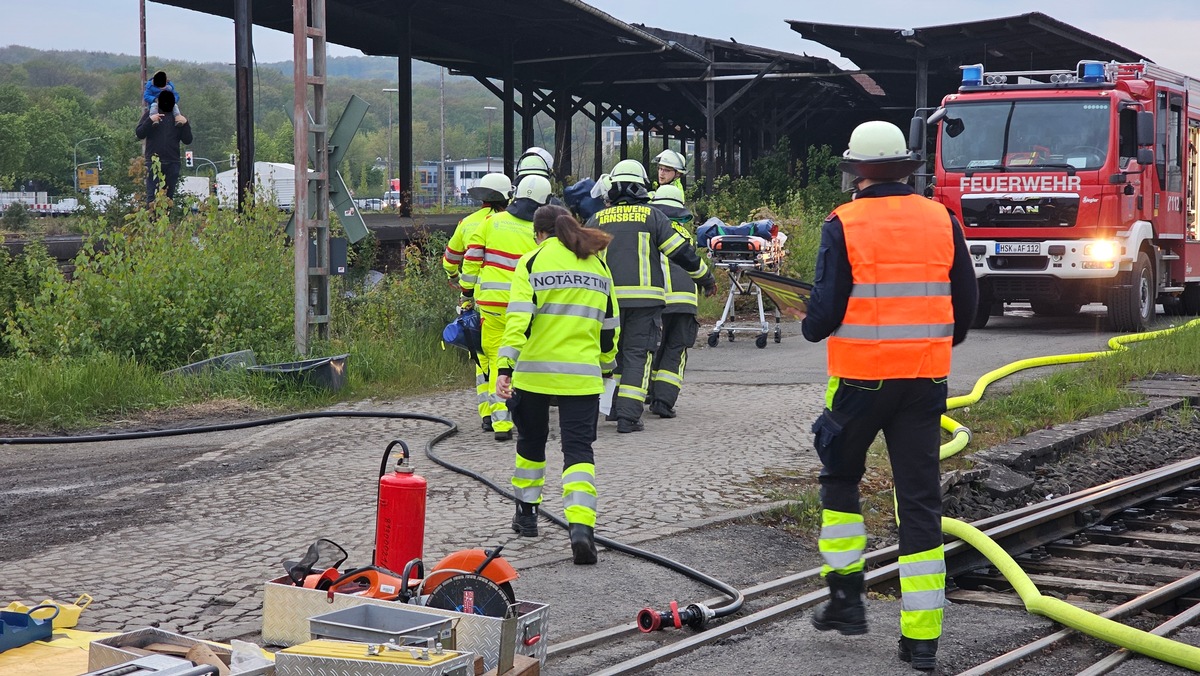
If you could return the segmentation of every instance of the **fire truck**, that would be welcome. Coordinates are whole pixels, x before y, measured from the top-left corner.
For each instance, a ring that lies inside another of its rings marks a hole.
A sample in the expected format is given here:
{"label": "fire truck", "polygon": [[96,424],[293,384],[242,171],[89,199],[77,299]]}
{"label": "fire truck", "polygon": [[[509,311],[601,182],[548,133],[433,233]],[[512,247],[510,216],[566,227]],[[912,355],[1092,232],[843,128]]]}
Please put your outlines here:
{"label": "fire truck", "polygon": [[1152,63],[1110,63],[1082,60],[1073,71],[986,72],[982,65],[962,66],[963,82],[927,119],[913,118],[912,147],[921,148],[927,123],[938,125],[931,196],[956,214],[962,223],[981,291],[975,326],[980,329],[1004,302],[1029,302],[1037,315],[1062,316],[1077,313],[1085,303],[1104,303],[1108,309],[1108,327],[1115,331],[1142,331],[1155,315],[1157,302],[1171,315],[1200,315],[1200,228],[1197,221],[1198,155],[1200,144],[1200,82]]}

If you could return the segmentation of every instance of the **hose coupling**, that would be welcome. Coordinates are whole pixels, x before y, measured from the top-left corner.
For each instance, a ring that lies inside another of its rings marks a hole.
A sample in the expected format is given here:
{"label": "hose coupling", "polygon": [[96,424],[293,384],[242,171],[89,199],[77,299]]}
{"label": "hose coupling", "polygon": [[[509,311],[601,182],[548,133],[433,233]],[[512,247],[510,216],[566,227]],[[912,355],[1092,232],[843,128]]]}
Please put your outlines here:
{"label": "hose coupling", "polygon": [[679,629],[686,625],[692,629],[701,630],[706,626],[707,622],[715,617],[715,612],[702,604],[690,604],[681,610],[677,601],[670,601],[669,611],[658,611],[648,607],[640,611],[637,616],[637,622],[640,632],[647,633],[671,627]]}
{"label": "hose coupling", "polygon": [[968,445],[972,439],[972,434],[969,428],[965,426],[960,426],[955,429],[952,436],[956,436],[961,433],[966,435]]}

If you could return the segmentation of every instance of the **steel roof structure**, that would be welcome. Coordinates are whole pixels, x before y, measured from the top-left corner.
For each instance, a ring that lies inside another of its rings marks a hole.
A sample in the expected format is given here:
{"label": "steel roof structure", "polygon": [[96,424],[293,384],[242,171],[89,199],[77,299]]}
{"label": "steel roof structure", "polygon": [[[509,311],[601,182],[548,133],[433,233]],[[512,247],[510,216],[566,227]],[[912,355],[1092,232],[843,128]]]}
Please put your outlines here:
{"label": "steel roof structure", "polygon": [[942,96],[956,91],[961,81],[960,65],[982,63],[988,71],[1071,69],[1081,60],[1139,61],[1147,57],[1120,45],[1038,12],[971,22],[903,29],[863,27],[789,20],[790,27],[805,38],[834,49],[872,76],[891,101],[913,101],[918,108],[935,103]]}

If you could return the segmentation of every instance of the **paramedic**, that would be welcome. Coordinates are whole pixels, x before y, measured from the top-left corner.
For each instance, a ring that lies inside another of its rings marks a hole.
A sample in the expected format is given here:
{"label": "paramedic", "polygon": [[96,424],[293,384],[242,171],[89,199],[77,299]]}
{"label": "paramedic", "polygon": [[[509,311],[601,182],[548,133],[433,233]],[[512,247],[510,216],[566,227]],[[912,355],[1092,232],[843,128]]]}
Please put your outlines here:
{"label": "paramedic", "polygon": [[904,182],[922,163],[909,153],[901,130],[888,122],[870,121],[856,127],[839,167],[857,190],[854,200],[835,209],[823,224],[812,294],[802,326],[804,337],[813,343],[829,337],[827,352],[829,383],[825,410],[813,425],[814,443],[823,465],[821,473],[822,527],[819,546],[832,599],[812,615],[813,627],[853,635],[868,632],[863,595],[866,534],[858,496],[868,448],[882,429],[891,461],[899,527],[899,567],[902,596],[898,658],[921,670],[934,670],[943,617],[945,566],[942,545],[939,470],[939,419],[945,409],[952,346],[964,341],[976,307],[977,285],[960,224],[941,204],[923,198]]}
{"label": "paramedic", "polygon": [[[442,264],[452,288],[460,291],[459,276],[467,243],[472,232],[488,217],[505,209],[513,191],[513,184],[503,173],[490,173],[481,178],[477,185],[468,189],[470,196],[482,202],[482,207],[460,221],[445,248]],[[476,389],[479,414],[482,420],[482,429],[486,432],[493,431],[491,416],[491,389],[489,381],[489,366],[486,356],[482,353],[475,355],[476,365]]]}
{"label": "paramedic", "polygon": [[[486,219],[470,235],[464,257],[460,283],[463,295],[474,303],[480,314],[482,350],[489,365],[488,381],[495,384],[498,373],[497,355],[504,332],[511,279],[518,260],[523,254],[536,248],[532,219],[537,208],[548,203],[551,187],[549,181],[543,177],[534,175],[525,177],[517,186],[513,200],[506,209]],[[507,441],[513,438],[513,422],[505,401],[492,392],[488,404],[495,441]]]}
{"label": "paramedic", "polygon": [[575,564],[585,565],[597,563],[594,535],[597,504],[593,444],[595,440],[600,393],[604,391],[604,377],[611,377],[615,362],[619,318],[611,275],[600,254],[612,238],[602,231],[583,228],[564,207],[544,206],[536,210],[533,223],[539,247],[521,257],[514,275],[503,345],[499,351],[498,396],[508,400],[520,432],[512,482],[518,503],[511,527],[522,537],[537,536],[537,517],[545,475],[550,401],[556,398],[563,455],[562,485],[564,510]]}
{"label": "paramedic", "polygon": [[[682,388],[688,350],[695,342],[698,330],[697,313],[697,289],[695,281],[678,264],[672,263],[664,255],[662,265],[670,270],[663,273],[666,283],[666,304],[663,311],[661,343],[653,358],[648,400],[650,412],[662,418],[676,418],[675,404]],[[690,227],[694,217],[684,204],[684,192],[675,185],[668,183],[658,188],[650,204],[670,218],[675,231],[686,239],[691,246],[696,244]]]}
{"label": "paramedic", "polygon": [[657,174],[658,180],[654,187],[673,185],[679,188],[682,193],[684,188],[682,178],[686,172],[687,158],[678,152],[668,148],[657,155],[652,163],[657,165]]}
{"label": "paramedic", "polygon": [[618,385],[611,410],[619,433],[637,432],[644,428],[641,418],[648,391],[652,358],[661,336],[662,314],[666,299],[663,256],[678,264],[711,296],[716,290],[716,283],[705,262],[698,256],[694,247],[672,227],[670,218],[649,206],[646,188],[648,180],[644,167],[638,161],[626,159],[617,163],[611,173],[602,177],[610,206],[594,215],[586,225],[597,227],[612,235],[612,241],[604,255],[612,274],[620,307],[621,326],[617,362]]}

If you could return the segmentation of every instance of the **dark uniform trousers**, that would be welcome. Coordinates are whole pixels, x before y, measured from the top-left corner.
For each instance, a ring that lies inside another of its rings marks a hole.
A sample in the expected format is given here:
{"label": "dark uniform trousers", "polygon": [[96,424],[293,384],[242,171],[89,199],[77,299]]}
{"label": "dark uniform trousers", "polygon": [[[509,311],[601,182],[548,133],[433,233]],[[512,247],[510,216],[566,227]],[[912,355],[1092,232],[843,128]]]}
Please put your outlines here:
{"label": "dark uniform trousers", "polygon": [[665,312],[662,316],[662,341],[654,356],[652,370],[655,375],[652,380],[649,399],[673,409],[678,399],[686,365],[687,350],[694,345],[698,331],[698,324],[695,314],[688,312]]}
{"label": "dark uniform trousers", "polygon": [[648,392],[653,354],[658,345],[662,331],[662,318],[663,306],[650,307],[620,307],[620,331],[618,339],[617,369],[613,372],[620,376],[619,383],[611,411],[612,416],[618,419],[635,421],[641,418]]}
{"label": "dark uniform trousers", "polygon": [[546,462],[546,445],[549,434],[549,410],[552,399],[556,399],[559,412],[559,423],[564,459],[564,469],[580,463],[594,464],[593,444],[596,438],[599,395],[550,395],[516,389],[509,405],[517,431],[517,453],[521,457],[534,462]]}
{"label": "dark uniform trousers", "polygon": [[179,162],[167,162],[161,164],[161,170],[163,174],[164,184],[160,186],[158,173],[148,169],[146,180],[146,197],[147,203],[152,203],[156,197],[160,187],[164,188],[168,198],[174,199],[181,166]]}
{"label": "dark uniform trousers", "polygon": [[816,449],[824,466],[819,478],[824,509],[861,515],[859,484],[865,472],[866,453],[880,430],[884,433],[894,479],[899,521],[899,555],[906,555],[930,550],[942,545],[940,479],[939,471],[940,415],[946,411],[947,379],[920,379],[867,380],[835,379],[829,386],[834,389],[831,410],[827,408],[813,425]]}

